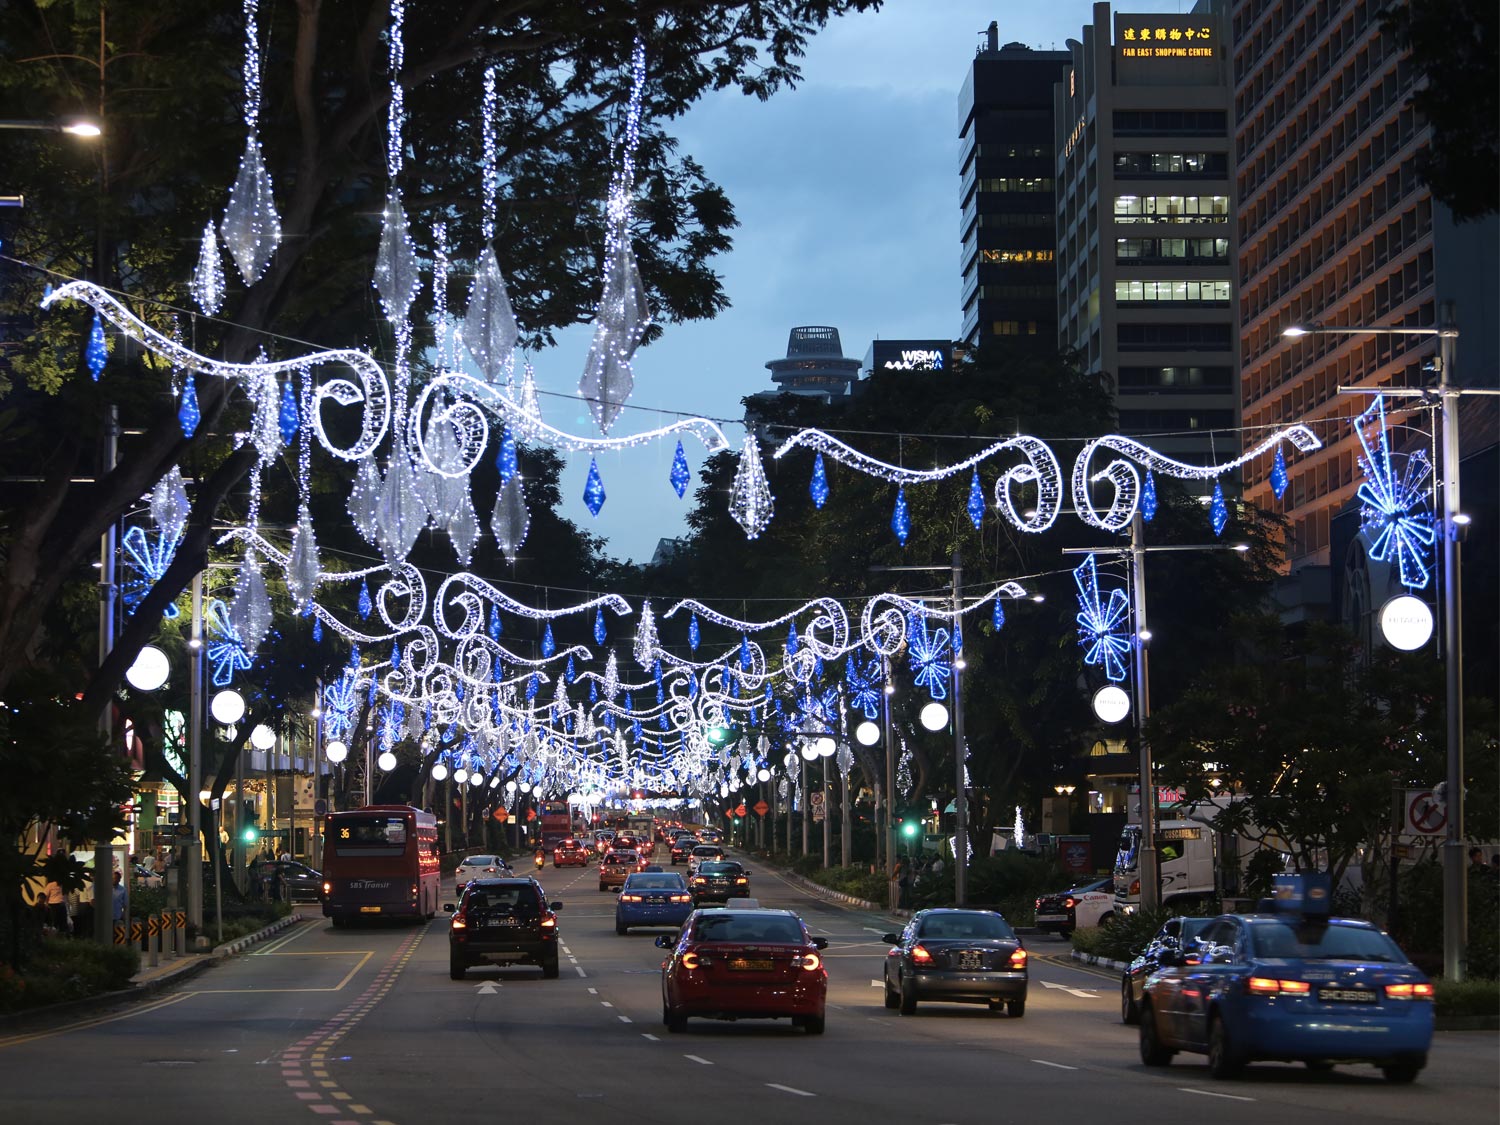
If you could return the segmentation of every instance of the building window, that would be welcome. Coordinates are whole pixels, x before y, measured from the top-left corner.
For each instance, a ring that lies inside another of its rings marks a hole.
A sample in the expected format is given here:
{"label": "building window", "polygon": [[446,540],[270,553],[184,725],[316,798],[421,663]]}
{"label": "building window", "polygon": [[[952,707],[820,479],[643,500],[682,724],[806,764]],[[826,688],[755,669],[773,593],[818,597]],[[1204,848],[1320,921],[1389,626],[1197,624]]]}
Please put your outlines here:
{"label": "building window", "polygon": [[1230,282],[1226,280],[1216,281],[1132,281],[1115,282],[1115,297],[1117,304],[1161,302],[1178,304],[1207,303],[1227,304],[1230,298]]}
{"label": "building window", "polygon": [[1113,115],[1115,136],[1132,135],[1141,136],[1160,135],[1226,137],[1228,128],[1226,112],[1222,111],[1188,110],[1158,111],[1142,110],[1116,110]]}
{"label": "building window", "polygon": [[1035,336],[1038,331],[1038,321],[1018,321],[1008,320],[1006,321],[995,321],[992,325],[992,334],[998,336],[1018,336],[1022,335]]}
{"label": "building window", "polygon": [[1053,192],[1053,179],[1049,177],[1001,177],[999,178],[983,178],[978,181],[978,190],[982,192],[1002,193],[1007,192]]}
{"label": "building window", "polygon": [[1189,177],[1228,176],[1226,153],[1156,152],[1119,152],[1115,158],[1115,174],[1121,177],[1150,177],[1164,175],[1175,175]]}
{"label": "building window", "polygon": [[1120,351],[1198,351],[1229,352],[1232,348],[1230,324],[1121,324],[1117,326],[1117,346]]}
{"label": "building window", "polygon": [[1152,196],[1121,195],[1114,198],[1114,219],[1118,223],[1219,223],[1228,221],[1228,196],[1168,195]]}
{"label": "building window", "polygon": [[980,251],[981,262],[993,264],[1022,264],[1049,263],[1054,260],[1054,251],[1050,249],[1002,250],[997,249],[985,249]]}
{"label": "building window", "polygon": [[1231,391],[1233,382],[1233,370],[1229,365],[1219,366],[1123,366],[1117,373],[1118,388],[1123,393],[1143,394],[1167,392]]}
{"label": "building window", "polygon": [[1173,432],[1234,428],[1234,410],[1200,410],[1148,410],[1144,411],[1124,410],[1120,411],[1120,427],[1126,433],[1138,433],[1154,431]]}
{"label": "building window", "polygon": [[1225,238],[1117,238],[1116,243],[1116,262],[1161,262],[1165,261],[1184,262],[1223,263],[1228,261],[1229,240]]}

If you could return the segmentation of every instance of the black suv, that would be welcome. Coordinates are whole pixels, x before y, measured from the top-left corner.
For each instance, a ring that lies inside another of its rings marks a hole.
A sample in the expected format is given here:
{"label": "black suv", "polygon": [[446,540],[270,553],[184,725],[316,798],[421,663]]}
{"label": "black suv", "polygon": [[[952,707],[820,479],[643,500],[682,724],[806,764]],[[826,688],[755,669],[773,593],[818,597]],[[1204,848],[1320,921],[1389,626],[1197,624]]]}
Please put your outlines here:
{"label": "black suv", "polygon": [[445,910],[453,914],[449,932],[451,979],[462,980],[469,967],[485,964],[533,964],[541,967],[544,978],[557,978],[559,974],[556,912],[562,908],[562,902],[547,903],[541,884],[530,878],[471,880],[458,904],[445,903]]}

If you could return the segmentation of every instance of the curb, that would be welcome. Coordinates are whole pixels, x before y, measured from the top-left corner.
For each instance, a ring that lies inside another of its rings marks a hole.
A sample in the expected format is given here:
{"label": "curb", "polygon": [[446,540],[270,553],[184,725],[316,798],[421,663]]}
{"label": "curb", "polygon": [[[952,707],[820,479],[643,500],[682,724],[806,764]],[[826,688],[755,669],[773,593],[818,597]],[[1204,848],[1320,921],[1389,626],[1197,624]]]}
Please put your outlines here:
{"label": "curb", "polygon": [[788,870],[782,870],[777,873],[783,879],[828,901],[848,905],[871,912],[883,914],[892,913],[886,908],[871,901],[862,899],[830,889]]}
{"label": "curb", "polygon": [[1127,963],[1101,957],[1097,955],[1081,953],[1075,949],[1071,951],[1071,959],[1084,963],[1121,971],[1129,968]]}
{"label": "curb", "polygon": [[235,954],[247,947],[304,919],[295,911],[257,932],[235,940],[221,948],[215,948],[209,956],[214,959]]}
{"label": "curb", "polygon": [[1487,1031],[1500,1030],[1500,1015],[1492,1014],[1488,1015],[1450,1016],[1435,1016],[1435,1031]]}

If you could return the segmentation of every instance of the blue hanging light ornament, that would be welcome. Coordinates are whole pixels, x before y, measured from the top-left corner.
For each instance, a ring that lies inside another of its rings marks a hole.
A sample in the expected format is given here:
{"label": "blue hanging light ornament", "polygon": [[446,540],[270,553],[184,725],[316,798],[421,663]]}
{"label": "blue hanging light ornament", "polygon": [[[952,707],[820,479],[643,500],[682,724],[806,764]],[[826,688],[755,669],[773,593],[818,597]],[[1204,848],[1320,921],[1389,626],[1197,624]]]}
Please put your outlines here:
{"label": "blue hanging light ornament", "polygon": [[526,699],[530,701],[534,700],[538,692],[540,684],[539,676],[536,672],[532,672],[528,678],[525,694]]}
{"label": "blue hanging light ornament", "polygon": [[401,651],[399,642],[393,643],[391,659],[391,664],[393,669],[399,669],[401,665]]}
{"label": "blue hanging light ornament", "polygon": [[751,656],[748,639],[748,635],[742,633],[742,637],[740,649],[740,660],[741,668],[745,670],[749,670],[751,666]]}
{"label": "blue hanging light ornament", "polygon": [[1141,495],[1140,506],[1143,521],[1149,522],[1153,519],[1158,507],[1157,496],[1153,473],[1148,468],[1145,478]]}
{"label": "blue hanging light ornament", "polygon": [[594,624],[593,634],[596,641],[600,646],[605,643],[607,635],[605,620],[602,613],[602,609],[596,609],[596,618]]}
{"label": "blue hanging light ornament", "polygon": [[985,500],[977,469],[972,472],[970,488],[966,507],[966,511],[972,523],[976,530],[980,529],[986,508]]}
{"label": "blue hanging light ornament", "polygon": [[197,397],[195,383],[190,374],[185,379],[178,411],[178,421],[184,437],[191,440],[201,419],[201,414]]}
{"label": "blue hanging light ornament", "polygon": [[298,408],[292,384],[293,380],[289,379],[282,386],[282,393],[279,407],[278,424],[283,443],[289,445],[297,433],[299,426]]}
{"label": "blue hanging light ornament", "polygon": [[898,489],[898,493],[890,523],[891,528],[903,547],[906,543],[910,530],[910,518],[907,503],[904,496],[904,485]]}
{"label": "blue hanging light ornament", "polygon": [[549,620],[545,626],[540,648],[543,657],[549,658],[555,654],[556,648],[555,641]]}
{"label": "blue hanging light ornament", "polygon": [[84,355],[86,365],[94,381],[98,382],[107,361],[107,352],[105,336],[100,315],[96,312],[94,316]]}
{"label": "blue hanging light ornament", "polygon": [[1228,513],[1220,482],[1216,481],[1210,508],[1211,521],[1216,536],[1221,536],[1228,519]]}
{"label": "blue hanging light ornament", "polygon": [[500,616],[498,611],[498,607],[492,605],[489,619],[488,630],[489,634],[492,639],[498,639],[502,634],[502,625]]}
{"label": "blue hanging light ornament", "polygon": [[576,671],[573,654],[569,654],[568,661],[565,670],[564,677],[566,683],[571,684],[575,681],[576,675]]}
{"label": "blue hanging light ornament", "polygon": [[1282,498],[1288,486],[1289,480],[1282,448],[1278,445],[1269,478],[1274,494],[1278,500]]}
{"label": "blue hanging light ornament", "polygon": [[997,595],[993,602],[992,621],[993,626],[997,631],[1004,626],[1006,618],[1005,612],[1002,600]]}
{"label": "blue hanging light ornament", "polygon": [[822,453],[818,452],[815,457],[810,485],[810,494],[815,507],[821,511],[827,500],[830,492]]}
{"label": "blue hanging light ornament", "polygon": [[361,619],[368,619],[373,606],[366,579],[362,579],[360,593],[358,599],[357,606]]}
{"label": "blue hanging light ornament", "polygon": [[688,639],[691,652],[696,653],[700,643],[700,627],[695,611],[690,616],[688,631]]}
{"label": "blue hanging light ornament", "polygon": [[512,431],[507,427],[502,430],[501,440],[496,458],[496,464],[502,484],[506,483],[518,472],[518,463],[516,442]]}
{"label": "blue hanging light ornament", "polygon": [[596,517],[604,504],[606,499],[606,495],[595,457],[591,461],[583,496],[585,503],[592,515]]}
{"label": "blue hanging light ornament", "polygon": [[799,647],[798,637],[794,621],[789,624],[788,635],[786,645],[786,652],[788,656],[795,656]]}
{"label": "blue hanging light ornament", "polygon": [[676,449],[669,476],[669,480],[675,492],[679,498],[684,498],[686,488],[692,478],[681,440],[676,443]]}
{"label": "blue hanging light ornament", "polygon": [[312,628],[312,638],[315,643],[321,643],[323,637],[322,618],[315,616]]}

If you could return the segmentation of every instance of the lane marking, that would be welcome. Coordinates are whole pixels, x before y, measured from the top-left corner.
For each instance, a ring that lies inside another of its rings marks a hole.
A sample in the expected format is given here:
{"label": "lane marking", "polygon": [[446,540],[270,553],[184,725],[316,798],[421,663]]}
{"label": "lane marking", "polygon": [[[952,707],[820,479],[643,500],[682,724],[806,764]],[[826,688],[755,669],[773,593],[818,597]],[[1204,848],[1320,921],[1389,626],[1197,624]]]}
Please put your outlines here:
{"label": "lane marking", "polygon": [[574,968],[580,978],[586,978],[586,973],[584,969],[580,966],[575,965]]}
{"label": "lane marking", "polygon": [[[358,962],[339,983],[332,987],[318,988],[251,989],[204,989],[198,991],[204,994],[316,993],[337,992],[343,990],[360,970],[374,955],[374,951],[363,951],[363,955]],[[303,954],[284,954],[280,956],[300,956]],[[342,952],[349,954],[361,952],[352,950]]]}
{"label": "lane marking", "polygon": [[46,1031],[0,1039],[0,1048],[8,1047],[62,1035],[77,1030],[83,1030],[147,1014],[196,996],[197,992],[186,992],[115,1015],[81,1021]]}
{"label": "lane marking", "polygon": [[611,1002],[605,1001],[601,1001],[602,1006],[607,1008],[611,1008],[614,1006]]}
{"label": "lane marking", "polygon": [[765,1083],[767,1087],[780,1090],[784,1092],[798,1096],[807,1097],[816,1097],[817,1095],[813,1093],[777,1083]]}
{"label": "lane marking", "polygon": [[629,1024],[629,1023],[634,1023],[630,1016],[620,1015],[617,1017],[621,1022]]}
{"label": "lane marking", "polygon": [[1040,1059],[1031,1059],[1033,1063],[1062,1070],[1073,1071],[1079,1069],[1078,1067],[1062,1064]]}
{"label": "lane marking", "polygon": [[1096,989],[1079,989],[1048,981],[1040,981],[1044,988],[1064,991],[1076,997],[1086,999],[1099,999]]}
{"label": "lane marking", "polygon": [[660,1042],[659,1038],[653,1034],[649,1033],[642,1033],[644,1039],[654,1042]]}
{"label": "lane marking", "polygon": [[1229,1100],[1245,1102],[1253,1102],[1258,1100],[1252,1097],[1235,1095],[1206,1090],[1191,1088],[1178,1088],[1181,1092]]}
{"label": "lane marking", "polygon": [[274,941],[261,950],[251,953],[250,956],[264,956],[273,954],[284,946],[308,933],[318,931],[320,927],[304,924],[312,920],[299,915],[299,921],[289,928],[290,932],[285,936]]}
{"label": "lane marking", "polygon": [[596,988],[590,987],[587,990],[590,995],[597,995],[598,991]]}
{"label": "lane marking", "polygon": [[711,1061],[699,1056],[692,1054],[686,1054],[682,1057],[702,1065],[714,1065]]}

